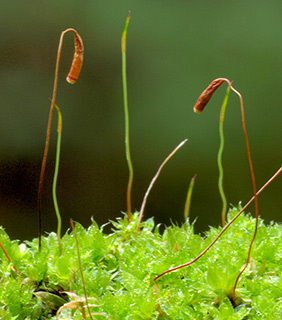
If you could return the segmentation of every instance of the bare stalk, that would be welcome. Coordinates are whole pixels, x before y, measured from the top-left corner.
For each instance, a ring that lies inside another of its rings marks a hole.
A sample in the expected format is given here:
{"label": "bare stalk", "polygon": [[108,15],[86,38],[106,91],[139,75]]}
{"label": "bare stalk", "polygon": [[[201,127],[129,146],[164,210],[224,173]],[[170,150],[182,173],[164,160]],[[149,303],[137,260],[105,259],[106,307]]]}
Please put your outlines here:
{"label": "bare stalk", "polygon": [[151,190],[161,171],[165,165],[174,154],[189,140],[187,139],[186,139],[180,143],[169,155],[163,162],[159,168],[156,174],[153,178],[147,190],[143,199],[143,200],[139,214],[138,224],[137,225],[136,232],[140,231],[139,230],[142,219],[144,212],[148,196]]}

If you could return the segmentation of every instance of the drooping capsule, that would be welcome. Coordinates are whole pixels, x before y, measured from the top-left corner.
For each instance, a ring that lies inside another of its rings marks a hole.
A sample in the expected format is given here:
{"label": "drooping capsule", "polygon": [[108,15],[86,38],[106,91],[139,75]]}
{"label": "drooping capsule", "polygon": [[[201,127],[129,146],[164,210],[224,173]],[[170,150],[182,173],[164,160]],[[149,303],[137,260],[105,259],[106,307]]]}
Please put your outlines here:
{"label": "drooping capsule", "polygon": [[218,78],[218,79],[213,80],[210,84],[202,93],[199,97],[195,105],[194,106],[194,112],[199,113],[201,113],[206,105],[209,101],[211,98],[213,94],[222,83],[226,81],[226,80],[222,78]]}
{"label": "drooping capsule", "polygon": [[80,73],[83,61],[84,47],[82,39],[78,33],[73,28],[72,32],[73,31],[75,35],[75,50],[71,67],[68,75],[66,79],[69,83],[74,84],[78,78]]}

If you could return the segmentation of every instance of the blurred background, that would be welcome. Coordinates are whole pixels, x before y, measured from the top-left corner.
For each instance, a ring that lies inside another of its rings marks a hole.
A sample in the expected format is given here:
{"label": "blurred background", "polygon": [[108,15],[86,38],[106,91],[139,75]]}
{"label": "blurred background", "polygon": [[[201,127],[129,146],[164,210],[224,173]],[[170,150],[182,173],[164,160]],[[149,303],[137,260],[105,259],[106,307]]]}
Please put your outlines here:
{"label": "blurred background", "polygon": [[[282,164],[281,102],[282,70],[282,2],[278,0],[200,1],[156,1],[134,0],[113,1],[74,0],[22,1],[14,2],[2,0],[0,4],[0,94],[1,98],[0,135],[0,224],[4,226],[12,239],[31,239],[37,236],[37,194],[41,163],[44,149],[48,116],[53,87],[56,55],[61,32],[70,27],[77,29],[83,39],[85,47],[85,59],[80,78],[74,86],[65,81],[73,56],[73,34],[67,34],[64,41],[60,66],[57,99],[63,115],[62,149],[57,191],[64,231],[68,228],[70,217],[88,227],[92,217],[101,225],[122,215],[126,208],[126,191],[128,175],[124,143],[124,120],[121,69],[120,39],[128,11],[132,11],[127,40],[127,67],[130,121],[131,154],[135,173],[132,197],[133,208],[139,210],[148,185],[165,157],[185,138],[190,139],[164,168],[149,197],[145,212],[145,219],[154,216],[156,221],[166,225],[183,222],[184,204],[190,179],[197,172],[190,215],[192,220],[197,219],[195,228],[198,233],[207,230],[209,225],[220,226],[221,202],[217,186],[218,175],[217,156],[219,142],[218,125],[220,108],[226,89],[226,84],[218,90],[202,115],[193,114],[193,106],[199,95],[214,78],[225,77],[234,80],[233,85],[244,97],[246,122],[258,188],[262,186]],[[232,205],[244,204],[252,197],[252,188],[241,121],[239,98],[231,93],[226,113],[223,162],[225,170],[224,185],[228,202]],[[51,194],[55,157],[57,116],[55,112],[42,201],[43,231],[55,231],[57,224]],[[267,221],[281,221],[281,205],[282,175],[259,196],[260,215]],[[254,214],[254,205],[247,210]]]}

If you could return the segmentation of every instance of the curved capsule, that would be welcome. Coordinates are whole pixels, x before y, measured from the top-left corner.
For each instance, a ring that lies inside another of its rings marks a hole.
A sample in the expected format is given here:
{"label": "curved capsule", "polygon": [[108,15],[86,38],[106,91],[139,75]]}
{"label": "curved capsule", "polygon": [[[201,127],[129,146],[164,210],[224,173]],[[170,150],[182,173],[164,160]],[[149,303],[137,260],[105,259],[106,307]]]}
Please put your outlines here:
{"label": "curved capsule", "polygon": [[66,79],[69,83],[74,84],[78,78],[80,73],[83,61],[84,46],[83,43],[82,39],[78,33],[77,34],[76,30],[72,29],[75,35],[75,50],[72,63],[71,68],[68,75]]}
{"label": "curved capsule", "polygon": [[213,94],[217,89],[225,80],[226,79],[220,78],[213,80],[210,84],[202,93],[199,97],[195,105],[194,106],[194,112],[199,113],[201,113],[206,105],[209,101],[211,98]]}

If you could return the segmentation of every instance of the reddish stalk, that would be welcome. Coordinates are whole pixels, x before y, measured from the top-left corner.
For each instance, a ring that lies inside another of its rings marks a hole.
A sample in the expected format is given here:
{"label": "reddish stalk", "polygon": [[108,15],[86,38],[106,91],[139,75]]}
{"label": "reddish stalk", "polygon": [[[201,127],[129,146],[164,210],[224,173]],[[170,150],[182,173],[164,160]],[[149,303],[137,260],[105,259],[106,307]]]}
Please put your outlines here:
{"label": "reddish stalk", "polygon": [[239,97],[240,103],[242,123],[243,130],[245,138],[248,159],[251,176],[252,181],[254,198],[255,204],[255,209],[256,221],[254,234],[249,247],[246,263],[240,272],[235,282],[232,295],[235,295],[235,291],[240,277],[247,267],[249,263],[250,259],[251,251],[257,233],[259,212],[258,207],[258,202],[256,193],[256,185],[254,172],[253,167],[250,150],[249,141],[246,128],[244,110],[243,100],[241,94],[237,90],[233,88],[232,83],[228,79],[224,78],[219,78],[214,80],[213,80],[206,90],[205,89],[198,99],[194,107],[194,111],[198,113],[202,112],[204,108],[211,98],[213,94],[217,89],[223,82],[227,82],[228,85],[233,92]]}
{"label": "reddish stalk", "polygon": [[254,197],[255,207],[255,213],[256,217],[255,230],[249,247],[248,254],[246,262],[244,266],[237,277],[232,292],[232,296],[235,297],[235,291],[240,277],[248,266],[250,259],[252,247],[257,234],[259,214],[258,203],[255,178],[253,167],[250,150],[249,142],[247,133],[246,128],[244,110],[242,97],[240,93],[232,87],[231,82],[229,85],[231,89],[234,93],[236,93],[240,100],[241,113],[242,119],[242,124],[246,142],[246,146],[247,150],[249,164],[251,176],[252,180]]}
{"label": "reddish stalk", "polygon": [[56,64],[52,98],[51,103],[47,128],[46,139],[44,153],[42,162],[38,192],[38,197],[37,202],[38,206],[39,228],[39,250],[41,247],[42,223],[41,202],[44,178],[49,146],[51,129],[52,117],[56,99],[58,80],[59,65],[60,61],[62,47],[64,35],[68,32],[73,32],[75,36],[75,50],[71,68],[66,80],[70,83],[74,84],[77,79],[81,69],[83,60],[83,56],[84,48],[82,40],[80,36],[75,29],[69,28],[62,32],[61,35],[58,48]]}
{"label": "reddish stalk", "polygon": [[[12,261],[5,249],[1,242],[0,241],[0,246],[3,252],[10,263],[12,263]],[[13,269],[15,270],[18,275],[19,273],[19,272],[17,268],[16,269],[15,265],[13,265]]]}
{"label": "reddish stalk", "polygon": [[[168,270],[155,277],[154,280],[155,281],[161,277],[166,274],[188,266],[192,264],[202,257],[215,243],[222,235],[233,222],[242,214],[255,199],[282,171],[282,167],[280,167],[276,172],[259,190],[256,194],[256,195],[251,198],[248,202],[239,212],[229,223],[224,226],[224,227],[218,235],[211,243],[208,247],[201,252],[196,258],[189,262],[178,266]],[[242,274],[241,272],[240,275]]]}

